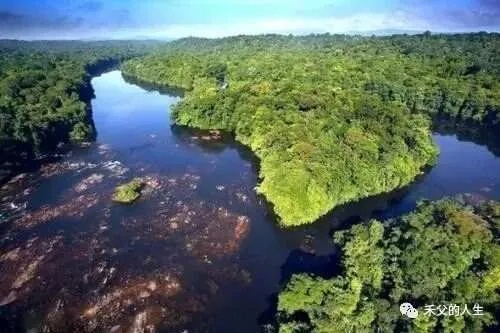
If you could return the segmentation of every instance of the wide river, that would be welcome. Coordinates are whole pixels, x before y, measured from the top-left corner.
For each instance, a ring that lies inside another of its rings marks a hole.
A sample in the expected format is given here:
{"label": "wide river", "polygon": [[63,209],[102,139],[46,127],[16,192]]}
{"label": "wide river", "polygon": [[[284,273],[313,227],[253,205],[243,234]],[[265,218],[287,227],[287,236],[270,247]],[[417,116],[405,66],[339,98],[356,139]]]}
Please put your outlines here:
{"label": "wide river", "polygon": [[[180,98],[147,90],[125,81],[119,71],[111,71],[91,80],[96,94],[91,106],[98,137],[93,145],[72,150],[59,160],[45,165],[38,171],[17,177],[3,187],[0,193],[2,211],[0,229],[0,331],[59,332],[143,332],[147,327],[162,332],[258,332],[260,324],[269,321],[276,306],[276,293],[293,272],[305,271],[328,276],[338,272],[339,255],[331,240],[332,231],[373,217],[386,218],[409,212],[420,198],[434,199],[466,192],[468,200],[500,199],[500,159],[483,145],[458,139],[455,135],[434,134],[434,138],[441,151],[438,163],[410,186],[397,192],[368,199],[338,208],[314,224],[290,230],[280,229],[265,201],[252,190],[257,182],[256,163],[250,152],[227,137],[217,140],[213,134],[175,127],[170,120],[169,110]],[[114,204],[110,199],[114,187],[134,177],[142,177],[148,184],[139,200],[131,205]]]}

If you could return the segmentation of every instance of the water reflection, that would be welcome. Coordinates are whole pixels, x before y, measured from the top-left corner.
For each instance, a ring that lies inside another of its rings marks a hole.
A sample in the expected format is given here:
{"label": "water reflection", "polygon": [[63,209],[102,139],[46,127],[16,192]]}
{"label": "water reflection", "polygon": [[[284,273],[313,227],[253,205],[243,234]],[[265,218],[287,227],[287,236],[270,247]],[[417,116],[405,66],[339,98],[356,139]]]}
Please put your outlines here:
{"label": "water reflection", "polygon": [[485,146],[493,154],[498,157],[500,156],[500,128],[479,126],[479,125],[473,123],[465,124],[448,119],[438,118],[440,119],[435,119],[433,126],[435,132],[441,135],[455,135],[459,141],[472,142],[478,145]]}
{"label": "water reflection", "polygon": [[184,97],[184,89],[175,87],[170,87],[163,85],[159,85],[149,82],[140,80],[140,79],[121,73],[121,75],[124,81],[132,85],[136,85],[149,92],[158,92],[164,95],[167,95],[175,97]]}

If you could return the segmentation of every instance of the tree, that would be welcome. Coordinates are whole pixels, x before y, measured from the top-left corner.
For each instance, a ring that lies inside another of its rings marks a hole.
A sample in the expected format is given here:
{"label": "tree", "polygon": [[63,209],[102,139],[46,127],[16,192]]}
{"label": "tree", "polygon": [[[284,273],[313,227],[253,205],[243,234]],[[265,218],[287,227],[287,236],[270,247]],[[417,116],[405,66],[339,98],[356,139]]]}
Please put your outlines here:
{"label": "tree", "polygon": [[[435,202],[422,202],[413,213],[382,223],[374,220],[335,234],[335,240],[343,249],[344,274],[330,279],[324,279],[303,274],[293,276],[279,296],[277,321],[281,332],[352,332],[395,331],[397,326],[399,331],[432,332],[443,330],[453,332],[477,332],[494,323],[494,316],[500,303],[500,246],[493,236],[500,216],[497,202],[488,202],[474,208],[453,199],[445,199]],[[425,305],[435,304],[467,306],[471,309],[476,302],[484,307],[484,316],[431,316],[425,314]],[[399,305],[403,302],[409,302],[418,308],[420,314],[416,320],[406,320],[399,313]]]}

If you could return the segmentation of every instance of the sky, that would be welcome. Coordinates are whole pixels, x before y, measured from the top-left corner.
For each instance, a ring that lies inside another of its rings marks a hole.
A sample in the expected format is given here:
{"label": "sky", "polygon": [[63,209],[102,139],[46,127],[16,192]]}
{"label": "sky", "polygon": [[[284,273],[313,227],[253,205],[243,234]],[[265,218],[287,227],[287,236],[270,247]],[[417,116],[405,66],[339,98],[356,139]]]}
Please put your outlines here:
{"label": "sky", "polygon": [[111,39],[144,38],[172,39],[190,36],[215,37],[244,34],[279,33],[283,34],[336,33],[353,33],[393,31],[407,31],[411,32],[428,30],[437,32],[500,31],[500,0],[313,0],[279,0],[273,1],[253,0],[65,0],[0,0],[0,38],[31,39]]}

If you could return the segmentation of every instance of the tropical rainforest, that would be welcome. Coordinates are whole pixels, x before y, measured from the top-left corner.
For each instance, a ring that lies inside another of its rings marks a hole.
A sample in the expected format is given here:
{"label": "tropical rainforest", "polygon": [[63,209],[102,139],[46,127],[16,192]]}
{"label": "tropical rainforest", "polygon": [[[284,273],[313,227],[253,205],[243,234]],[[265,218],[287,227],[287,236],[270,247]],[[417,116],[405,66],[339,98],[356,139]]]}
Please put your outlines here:
{"label": "tropical rainforest", "polygon": [[[265,196],[284,227],[311,223],[338,205],[405,186],[434,163],[439,152],[431,137],[432,129],[444,119],[460,126],[499,133],[500,127],[500,35],[487,33],[444,35],[424,34],[412,36],[367,37],[338,35],[284,36],[241,36],[218,39],[187,38],[168,43],[146,42],[36,42],[0,41],[0,167],[12,166],[19,157],[30,160],[51,152],[62,142],[92,140],[96,135],[89,103],[93,93],[89,78],[105,70],[120,65],[124,77],[161,87],[182,89],[183,97],[173,108],[171,116],[177,125],[231,132],[239,142],[249,147],[260,160],[258,192]],[[301,274],[294,275],[279,295],[275,328],[281,332],[479,332],[492,325],[500,310],[500,203],[491,201],[472,206],[461,199],[443,199],[436,202],[423,201],[408,215],[383,221],[372,220],[335,233],[334,240],[343,252],[341,272],[333,278]],[[485,312],[482,316],[420,316],[413,320],[400,316],[398,307],[401,302],[411,302],[423,315],[427,305],[452,304],[472,306],[478,302]],[[141,182],[137,179],[116,188],[114,199],[121,202],[133,201],[140,196]]]}
{"label": "tropical rainforest", "polygon": [[177,124],[206,129],[218,129],[233,132],[237,140],[250,148],[260,160],[260,182],[256,188],[270,202],[283,225],[292,226],[312,222],[336,206],[407,185],[429,165],[435,161],[438,151],[431,138],[431,122],[441,118],[498,129],[500,122],[500,35],[484,33],[449,35],[424,34],[415,36],[363,37],[338,35],[284,36],[241,36],[218,39],[187,38],[169,43],[158,52],[125,62],[122,68],[125,75],[151,84],[185,89],[184,98],[174,107],[172,115]]}
{"label": "tropical rainforest", "polygon": [[0,167],[6,170],[33,159],[45,153],[52,152],[56,146],[69,140],[83,141],[92,139],[95,135],[89,103],[93,93],[90,83],[91,76],[117,65],[122,61],[131,57],[143,55],[158,43],[148,41],[140,42],[117,41],[111,42],[63,42],[59,41],[29,42],[2,40],[0,44]]}
{"label": "tropical rainforest", "polygon": [[[500,246],[497,241],[500,234],[500,203],[491,201],[472,207],[457,199],[443,199],[436,202],[421,202],[415,211],[407,215],[383,222],[372,220],[365,224],[356,225],[345,231],[338,232],[333,236],[343,251],[343,272],[339,276],[329,279],[303,274],[294,275],[283,291],[279,295],[277,320],[279,324],[279,332],[453,332],[481,332],[495,321],[495,315],[500,309]],[[418,309],[420,315],[414,320],[402,317],[399,312],[399,304],[409,302]],[[455,315],[447,309],[453,304],[461,308],[460,315]],[[444,315],[435,309],[440,305],[447,307]],[[482,308],[480,314],[472,310],[476,303]],[[426,306],[435,310],[426,314]]]}

